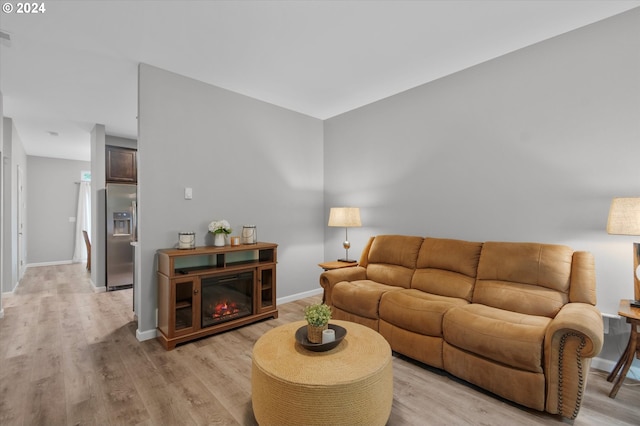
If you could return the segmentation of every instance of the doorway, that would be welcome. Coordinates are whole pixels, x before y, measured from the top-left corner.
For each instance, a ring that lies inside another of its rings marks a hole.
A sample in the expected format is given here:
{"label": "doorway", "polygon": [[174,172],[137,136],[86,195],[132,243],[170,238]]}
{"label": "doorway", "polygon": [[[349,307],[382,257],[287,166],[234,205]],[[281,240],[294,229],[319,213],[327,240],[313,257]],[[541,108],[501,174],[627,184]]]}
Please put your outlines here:
{"label": "doorway", "polygon": [[17,250],[17,261],[18,281],[20,281],[24,275],[25,270],[24,255],[25,251],[24,238],[24,221],[26,206],[26,202],[24,194],[24,179],[22,167],[17,164],[17,204],[18,210],[17,214],[18,218],[18,227]]}

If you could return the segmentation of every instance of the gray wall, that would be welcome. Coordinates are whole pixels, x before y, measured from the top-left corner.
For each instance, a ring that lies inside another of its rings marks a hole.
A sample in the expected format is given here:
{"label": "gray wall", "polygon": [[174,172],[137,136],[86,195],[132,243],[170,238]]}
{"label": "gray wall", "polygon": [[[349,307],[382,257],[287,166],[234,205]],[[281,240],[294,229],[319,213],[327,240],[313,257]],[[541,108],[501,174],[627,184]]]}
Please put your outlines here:
{"label": "gray wall", "polygon": [[27,248],[27,262],[30,266],[45,263],[71,262],[75,247],[75,231],[76,223],[68,221],[71,217],[75,218],[77,213],[77,204],[81,172],[91,170],[91,162],[32,156],[27,156],[27,178],[29,185],[29,191],[27,200],[28,210],[26,225],[28,229]]}
{"label": "gray wall", "polygon": [[[155,333],[156,286],[155,269],[155,253],[158,249],[176,246],[179,231],[196,231],[197,245],[213,244],[206,232],[209,222],[216,219],[228,219],[238,236],[243,224],[256,224],[259,240],[278,243],[278,279],[277,298],[282,298],[318,289],[318,263],[323,260],[323,136],[322,121],[143,64],[139,67],[139,125],[138,144],[139,234],[141,257],[141,305],[139,315],[139,333]],[[193,187],[193,200],[184,200],[184,187]]]}
{"label": "gray wall", "polygon": [[0,90],[0,318],[4,318],[4,307],[2,299],[3,288],[2,281],[4,281],[4,224],[4,165],[3,167],[4,159],[4,121],[3,98],[2,92]]}
{"label": "gray wall", "polygon": [[96,124],[91,132],[91,159],[92,181],[91,186],[92,204],[91,213],[92,229],[91,233],[92,249],[92,261],[91,280],[94,287],[101,290],[106,290],[106,249],[105,210],[106,166],[105,142],[106,138],[105,130],[105,126],[101,124]]}
{"label": "gray wall", "polygon": [[[3,117],[3,185],[3,211],[4,215],[3,232],[3,265],[2,292],[8,292],[13,291],[21,277],[20,273],[23,268],[19,268],[18,245],[18,210],[17,206],[18,194],[17,174],[19,167],[22,171],[25,182],[23,181],[24,195],[28,197],[28,186],[26,180],[27,174],[26,165],[26,156],[23,145],[11,118]],[[26,243],[21,247],[23,261],[26,261]],[[24,241],[25,243],[28,236],[28,230],[24,229]]]}
{"label": "gray wall", "polygon": [[[598,306],[603,312],[616,315],[619,298],[633,298],[632,237],[608,235],[605,230],[610,201],[613,196],[640,196],[640,8],[635,10],[543,42],[325,121],[325,221],[331,206],[352,205],[361,207],[363,227],[349,231],[353,253],[359,253],[370,235],[395,233],[457,238],[480,241],[491,240],[533,241],[564,244],[594,253],[596,259]],[[342,254],[343,230],[326,228],[325,258],[332,259]],[[627,336],[615,336],[606,349],[617,359],[619,342]]]}

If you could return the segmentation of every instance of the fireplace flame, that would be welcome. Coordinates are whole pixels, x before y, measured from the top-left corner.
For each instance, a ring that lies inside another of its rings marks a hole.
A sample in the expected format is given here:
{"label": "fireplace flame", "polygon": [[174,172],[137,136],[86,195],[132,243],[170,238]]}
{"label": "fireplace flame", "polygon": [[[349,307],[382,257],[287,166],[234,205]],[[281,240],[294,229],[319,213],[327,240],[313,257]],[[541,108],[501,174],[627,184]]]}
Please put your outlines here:
{"label": "fireplace flame", "polygon": [[212,318],[216,319],[224,317],[230,315],[234,315],[239,313],[240,309],[237,303],[233,301],[225,300],[216,303],[212,310]]}

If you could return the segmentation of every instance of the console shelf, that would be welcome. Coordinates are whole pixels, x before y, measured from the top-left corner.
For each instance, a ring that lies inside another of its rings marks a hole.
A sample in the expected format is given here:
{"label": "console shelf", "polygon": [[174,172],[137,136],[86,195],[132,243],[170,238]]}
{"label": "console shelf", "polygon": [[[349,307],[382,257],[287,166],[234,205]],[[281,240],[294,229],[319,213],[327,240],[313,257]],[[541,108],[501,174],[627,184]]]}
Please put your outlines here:
{"label": "console shelf", "polygon": [[[235,246],[215,247],[210,246],[184,250],[174,249],[162,249],[157,251],[158,303],[158,339],[167,350],[173,349],[177,344],[214,334],[271,317],[278,318],[276,303],[276,278],[277,244],[262,242],[255,244]],[[250,314],[208,326],[203,326],[202,301],[203,290],[201,281],[222,276],[247,273],[252,273],[252,286],[249,292],[251,297]]]}

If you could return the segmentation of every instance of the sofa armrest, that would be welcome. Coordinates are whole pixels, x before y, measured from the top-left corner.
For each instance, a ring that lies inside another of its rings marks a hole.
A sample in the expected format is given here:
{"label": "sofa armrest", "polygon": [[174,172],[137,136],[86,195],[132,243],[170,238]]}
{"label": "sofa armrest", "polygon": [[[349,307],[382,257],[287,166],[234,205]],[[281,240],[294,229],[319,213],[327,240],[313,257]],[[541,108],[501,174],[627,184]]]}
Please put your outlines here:
{"label": "sofa armrest", "polygon": [[558,335],[562,336],[568,333],[578,334],[586,340],[580,353],[582,357],[591,358],[598,355],[603,345],[604,335],[603,322],[601,314],[597,308],[589,304],[581,303],[568,303],[563,307],[550,324],[547,330],[545,338],[545,344],[552,342],[552,338]]}
{"label": "sofa armrest", "polygon": [[589,370],[591,359],[599,353],[603,346],[604,334],[601,313],[594,306],[584,303],[567,303],[551,322],[546,332],[544,348],[545,375],[547,383],[547,395],[546,412],[559,414],[566,418],[574,419],[577,415],[580,408]]}
{"label": "sofa armrest", "polygon": [[323,302],[332,307],[332,300],[331,296],[333,287],[339,282],[361,280],[366,279],[366,268],[359,266],[350,267],[331,270],[323,272],[320,276],[320,286],[324,289]]}

